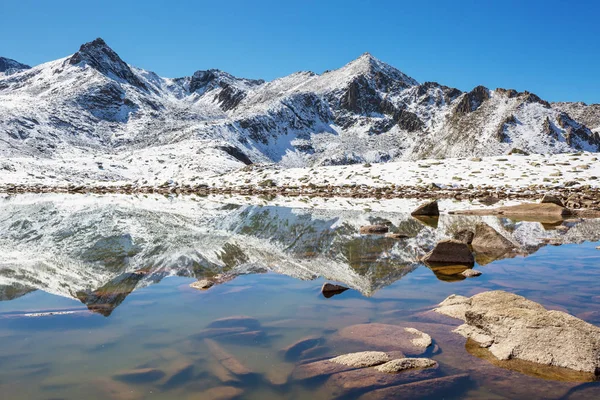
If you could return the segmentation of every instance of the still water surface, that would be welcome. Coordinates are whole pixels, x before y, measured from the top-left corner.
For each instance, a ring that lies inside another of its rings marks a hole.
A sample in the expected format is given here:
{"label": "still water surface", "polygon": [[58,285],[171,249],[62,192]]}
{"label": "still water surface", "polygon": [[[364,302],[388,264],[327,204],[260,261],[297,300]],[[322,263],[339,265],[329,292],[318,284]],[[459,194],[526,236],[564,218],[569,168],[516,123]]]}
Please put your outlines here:
{"label": "still water surface", "polygon": [[[366,391],[342,392],[320,379],[300,383],[290,377],[296,365],[310,358],[318,358],[374,348],[355,348],[335,339],[339,328],[375,322],[413,326],[430,334],[436,343],[425,355],[439,361],[441,376],[468,373],[470,380],[445,393],[445,398],[477,399],[536,398],[575,399],[600,398],[600,382],[562,382],[531,376],[535,372],[506,370],[468,353],[461,338],[425,313],[452,293],[468,296],[487,290],[500,289],[520,294],[549,308],[565,311],[600,326],[600,250],[600,220],[526,222],[486,217],[463,217],[444,215],[436,223],[415,221],[408,213],[332,209],[328,210],[231,204],[227,200],[106,197],[17,196],[3,199],[0,214],[0,389],[2,399],[162,399],[185,398],[302,399],[357,398]],[[476,268],[484,273],[480,277],[468,279],[426,267],[416,260],[438,241],[484,220],[520,246],[517,254],[478,254]],[[213,320],[233,316],[252,316],[251,336],[212,338],[251,372],[240,377],[225,373],[208,348],[203,336]],[[372,223],[389,223],[391,230],[408,236],[402,239],[358,235],[359,226]],[[315,337],[317,344],[302,355],[286,360],[281,350],[305,337]],[[352,289],[327,299],[319,293],[324,281],[340,282]],[[190,288],[189,284],[206,276],[220,282],[205,292]],[[130,370],[147,371],[139,376],[127,375]]]}

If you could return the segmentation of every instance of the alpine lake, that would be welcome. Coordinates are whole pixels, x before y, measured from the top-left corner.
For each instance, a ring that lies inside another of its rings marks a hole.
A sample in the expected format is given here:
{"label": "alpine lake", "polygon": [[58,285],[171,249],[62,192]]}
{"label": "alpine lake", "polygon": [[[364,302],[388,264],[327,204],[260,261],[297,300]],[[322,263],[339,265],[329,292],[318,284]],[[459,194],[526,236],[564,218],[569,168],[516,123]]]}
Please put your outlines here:
{"label": "alpine lake", "polygon": [[[33,399],[365,399],[392,398],[499,399],[600,399],[600,383],[594,376],[519,360],[500,361],[453,331],[462,322],[431,311],[451,294],[469,296],[497,289],[520,295],[551,310],[560,310],[600,327],[600,219],[522,220],[493,216],[450,215],[443,210],[484,206],[477,203],[440,202],[441,217],[415,219],[409,213],[420,201],[377,202],[373,200],[249,199],[228,197],[24,194],[0,197],[0,398],[8,400]],[[475,252],[475,269],[483,274],[468,279],[461,274],[467,267],[432,267],[418,261],[438,243],[484,222],[516,245],[512,252]],[[324,370],[308,375],[306,365],[358,351],[378,351],[436,360],[436,368],[387,374],[363,370]],[[432,343],[419,351],[399,345],[407,327],[429,334]],[[396,236],[359,233],[362,225],[384,224]],[[326,281],[349,288],[327,297],[320,291]],[[398,344],[391,335],[379,338],[376,333],[398,327]],[[202,290],[189,285],[204,279],[213,285]],[[381,389],[397,387],[394,398]]]}

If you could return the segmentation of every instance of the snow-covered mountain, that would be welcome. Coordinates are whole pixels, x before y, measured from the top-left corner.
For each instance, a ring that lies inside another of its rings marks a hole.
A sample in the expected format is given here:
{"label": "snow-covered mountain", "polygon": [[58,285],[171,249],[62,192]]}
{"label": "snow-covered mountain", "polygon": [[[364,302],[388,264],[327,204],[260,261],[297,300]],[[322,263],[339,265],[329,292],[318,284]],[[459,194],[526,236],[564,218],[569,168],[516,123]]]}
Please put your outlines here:
{"label": "snow-covered mountain", "polygon": [[[0,73],[0,155],[5,161],[0,167],[7,170],[16,168],[11,160],[38,160],[30,166],[38,171],[52,170],[54,174],[69,174],[68,166],[116,158],[125,170],[128,163],[142,163],[149,166],[143,179],[151,179],[165,169],[164,158],[170,157],[169,176],[175,179],[210,172],[221,172],[257,162],[277,162],[287,166],[320,165],[502,154],[517,150],[539,153],[556,153],[577,150],[600,151],[600,136],[586,126],[590,121],[578,107],[563,103],[552,105],[531,93],[502,89],[491,90],[480,86],[467,93],[432,82],[420,83],[367,53],[339,69],[322,73],[300,72],[269,82],[235,77],[220,70],[198,71],[189,77],[170,79],[129,65],[100,38],[83,45],[74,55],[30,68],[10,60],[0,59],[0,66],[10,72]],[[63,162],[67,167],[56,168],[56,160]]]}
{"label": "snow-covered mountain", "polygon": [[11,59],[3,57],[0,57],[0,74],[4,74],[9,75],[17,71],[31,68],[29,65],[23,64]]}

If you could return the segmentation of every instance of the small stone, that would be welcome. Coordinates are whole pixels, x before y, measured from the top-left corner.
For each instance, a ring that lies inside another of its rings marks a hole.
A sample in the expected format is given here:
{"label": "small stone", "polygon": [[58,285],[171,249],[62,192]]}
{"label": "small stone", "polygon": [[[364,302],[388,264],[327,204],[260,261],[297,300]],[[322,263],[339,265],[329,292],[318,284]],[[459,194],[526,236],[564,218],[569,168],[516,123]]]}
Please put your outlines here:
{"label": "small stone", "polygon": [[423,369],[433,367],[437,365],[436,361],[426,358],[403,358],[390,361],[375,367],[379,372],[390,373],[397,373],[409,369]]}
{"label": "small stone", "polygon": [[467,269],[460,274],[468,278],[472,277],[476,277],[482,275],[482,272],[477,270],[471,269]]}
{"label": "small stone", "polygon": [[381,364],[389,361],[389,357],[386,353],[377,351],[366,351],[364,352],[360,352],[347,354],[343,355],[330,359],[330,361],[336,363],[351,367],[360,368],[369,367]]}
{"label": "small stone", "polygon": [[399,233],[386,233],[385,236],[386,238],[397,239],[403,239],[409,237],[409,236]]}
{"label": "small stone", "polygon": [[200,290],[206,290],[212,287],[214,284],[213,282],[205,279],[204,279],[191,283],[189,286],[192,288]]}
{"label": "small stone", "polygon": [[329,298],[333,297],[332,296],[340,294],[349,289],[348,288],[348,287],[343,286],[326,282],[327,283],[324,283],[321,289],[321,293],[322,293],[324,297]]}

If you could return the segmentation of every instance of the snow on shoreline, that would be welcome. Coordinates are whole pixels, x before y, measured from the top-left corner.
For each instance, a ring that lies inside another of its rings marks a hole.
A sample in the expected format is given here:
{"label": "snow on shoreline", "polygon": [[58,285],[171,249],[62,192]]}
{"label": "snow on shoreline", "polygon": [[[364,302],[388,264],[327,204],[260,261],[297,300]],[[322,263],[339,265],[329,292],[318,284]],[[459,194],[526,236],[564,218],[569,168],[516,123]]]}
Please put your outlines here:
{"label": "snow on shoreline", "polygon": [[523,190],[532,185],[539,185],[550,188],[590,186],[597,189],[600,185],[600,166],[597,153],[582,152],[578,153],[543,155],[512,155],[487,157],[442,159],[302,168],[283,168],[274,164],[264,165],[255,165],[219,174],[217,170],[208,171],[201,167],[211,160],[211,155],[206,159],[195,154],[181,152],[175,156],[171,153],[138,156],[97,158],[92,160],[81,158],[53,160],[28,158],[0,160],[0,186],[17,185],[42,185],[59,187],[71,185],[100,186],[121,186],[125,185],[157,187],[166,183],[172,185],[206,185],[212,188],[230,188],[315,185],[340,187],[345,186],[388,187],[393,186],[426,187],[434,184],[443,188],[471,188],[481,186],[512,190]]}

